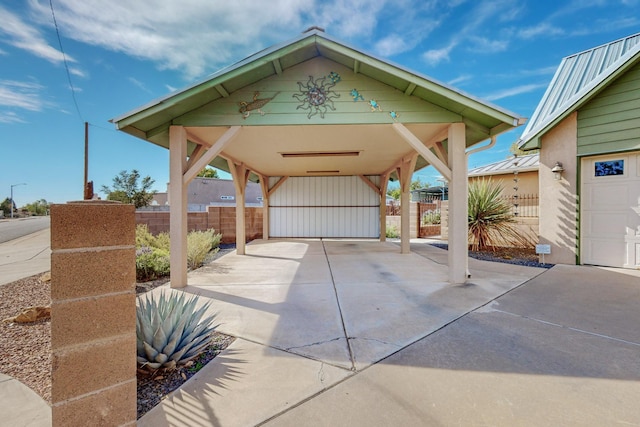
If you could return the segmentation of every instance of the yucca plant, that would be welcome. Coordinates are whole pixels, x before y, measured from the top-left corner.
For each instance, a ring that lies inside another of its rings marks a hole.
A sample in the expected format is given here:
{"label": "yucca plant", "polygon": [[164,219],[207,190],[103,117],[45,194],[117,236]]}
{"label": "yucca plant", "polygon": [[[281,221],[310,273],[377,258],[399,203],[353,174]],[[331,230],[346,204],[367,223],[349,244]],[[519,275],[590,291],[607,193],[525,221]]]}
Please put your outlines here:
{"label": "yucca plant", "polygon": [[136,325],[137,341],[137,361],[140,366],[150,370],[165,369],[172,369],[180,364],[184,364],[199,355],[210,342],[211,335],[215,328],[212,324],[214,315],[201,320],[210,305],[209,301],[196,310],[198,299],[196,295],[186,300],[185,293],[172,291],[168,294],[162,293],[158,299],[153,295],[146,298],[140,298],[137,307],[137,321]]}
{"label": "yucca plant", "polygon": [[524,236],[514,227],[515,221],[511,212],[511,206],[501,197],[502,189],[498,184],[491,181],[482,179],[469,183],[468,200],[468,229],[469,243],[472,250],[481,250],[492,249],[498,246],[516,246],[523,247],[528,245],[528,239]]}

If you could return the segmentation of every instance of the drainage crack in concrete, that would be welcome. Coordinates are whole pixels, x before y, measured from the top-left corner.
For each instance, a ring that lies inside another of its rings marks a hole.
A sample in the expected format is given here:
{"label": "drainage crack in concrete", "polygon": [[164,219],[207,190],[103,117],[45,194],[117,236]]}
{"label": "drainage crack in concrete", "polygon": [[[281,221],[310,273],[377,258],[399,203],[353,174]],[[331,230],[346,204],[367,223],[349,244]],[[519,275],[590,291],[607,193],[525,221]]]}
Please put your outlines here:
{"label": "drainage crack in concrete", "polygon": [[377,342],[382,344],[391,346],[399,349],[403,347],[402,346],[394,343],[388,342],[378,339],[374,338],[356,337],[349,337],[349,340],[360,340]]}
{"label": "drainage crack in concrete", "polygon": [[337,289],[330,261],[324,244],[324,240],[322,238],[320,239],[323,249],[324,255],[328,265],[335,296],[340,318],[345,339],[346,339],[347,347],[351,363],[351,370],[355,372],[356,370],[356,362],[354,353],[350,343],[349,336],[347,332],[343,314],[341,307]]}
{"label": "drainage crack in concrete", "polygon": [[296,346],[285,348],[286,351],[290,351],[296,349],[308,348],[309,347],[320,345],[344,339],[344,337],[337,337],[332,339],[324,340],[312,343],[299,346]]}
{"label": "drainage crack in concrete", "polygon": [[497,309],[493,309],[492,311],[501,313],[540,323],[569,330],[576,332],[611,340],[635,346],[640,346],[640,343],[635,342],[613,337],[606,335],[588,331],[564,325],[527,316],[509,312],[502,310]]}

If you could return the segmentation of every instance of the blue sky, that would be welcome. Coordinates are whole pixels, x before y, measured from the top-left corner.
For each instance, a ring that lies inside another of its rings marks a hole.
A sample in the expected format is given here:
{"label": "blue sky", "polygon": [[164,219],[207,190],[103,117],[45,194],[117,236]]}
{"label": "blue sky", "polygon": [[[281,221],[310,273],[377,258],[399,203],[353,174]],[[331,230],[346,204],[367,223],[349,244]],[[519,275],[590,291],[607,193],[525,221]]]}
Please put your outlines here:
{"label": "blue sky", "polygon": [[[136,169],[156,180],[155,190],[165,191],[168,178],[168,151],[115,130],[108,120],[181,88],[266,47],[297,37],[305,29],[315,24],[324,28],[328,34],[364,51],[419,72],[526,117],[530,117],[563,57],[640,32],[640,0],[599,1],[595,0],[553,1],[491,0],[390,0],[235,0],[231,2],[216,0],[52,0],[66,65],[55,28],[49,0],[0,0],[0,117],[0,199],[10,196],[10,185],[27,183],[14,188],[14,198],[18,207],[42,198],[55,203],[81,199],[84,169],[84,121],[90,124],[89,178],[97,191],[121,171]],[[470,168],[507,158],[510,144],[520,136],[524,126],[499,137],[496,148],[470,157]],[[418,172],[416,176],[437,186],[435,169],[428,168]]]}

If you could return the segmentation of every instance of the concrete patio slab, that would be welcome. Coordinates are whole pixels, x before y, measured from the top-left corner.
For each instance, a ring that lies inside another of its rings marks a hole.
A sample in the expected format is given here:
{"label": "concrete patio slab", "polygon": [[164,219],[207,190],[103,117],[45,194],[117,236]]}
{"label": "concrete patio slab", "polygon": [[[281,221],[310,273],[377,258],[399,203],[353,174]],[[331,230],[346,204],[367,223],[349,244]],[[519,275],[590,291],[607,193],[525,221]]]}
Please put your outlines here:
{"label": "concrete patio slab", "polygon": [[4,426],[21,427],[51,427],[52,419],[51,407],[37,394],[25,385],[13,378],[4,374],[0,373],[0,425]]}
{"label": "concrete patio slab", "polygon": [[[219,312],[220,330],[239,337],[234,344],[199,373],[200,386],[189,382],[141,420],[141,425],[259,425],[287,426],[372,425],[634,425],[640,417],[636,396],[640,395],[640,342],[634,329],[640,300],[638,274],[585,267],[557,266],[550,270],[469,259],[471,277],[465,285],[446,284],[446,252],[418,241],[412,243],[413,254],[400,255],[397,244],[366,241],[308,241],[261,242],[247,246],[249,256],[226,255],[206,268],[190,274],[188,291],[212,298],[213,309]],[[332,377],[320,385],[310,377],[320,367]],[[303,273],[284,263],[293,261],[309,271]],[[216,264],[227,266],[227,270],[217,269]],[[252,261],[262,267],[252,269]]]}
{"label": "concrete patio slab", "polygon": [[264,345],[288,351],[349,369],[352,366],[333,288],[328,282],[323,284],[255,285],[190,285],[184,290],[211,299],[211,309],[215,314],[219,332],[249,340]]}
{"label": "concrete patio slab", "polygon": [[326,364],[246,341],[242,339],[236,339],[229,348],[219,355],[186,383],[138,421],[138,427],[182,426],[186,427],[199,426],[251,426],[256,425],[275,414],[287,410],[299,401],[310,397],[353,374],[347,370],[333,367]]}
{"label": "concrete patio slab", "polygon": [[534,279],[525,287],[515,290],[491,306],[495,309],[508,312],[593,333],[633,342],[640,343],[640,306],[635,310],[628,310],[629,301],[640,301],[640,270],[605,269],[589,266],[579,268],[563,265],[557,265],[543,276]]}
{"label": "concrete patio slab", "polygon": [[503,313],[492,312],[476,313],[467,316],[269,422],[267,426],[295,426],[303,420],[307,426],[347,425],[351,426],[440,425],[539,426],[544,425],[579,426],[637,425],[640,415],[637,397],[640,393],[637,345],[618,342]]}

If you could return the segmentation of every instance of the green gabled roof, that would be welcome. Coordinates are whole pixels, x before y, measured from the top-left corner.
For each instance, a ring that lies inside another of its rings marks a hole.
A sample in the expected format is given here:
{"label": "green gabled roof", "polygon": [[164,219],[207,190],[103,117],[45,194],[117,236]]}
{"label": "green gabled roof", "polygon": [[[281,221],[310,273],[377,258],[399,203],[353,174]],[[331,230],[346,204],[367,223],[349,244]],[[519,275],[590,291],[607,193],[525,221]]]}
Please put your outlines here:
{"label": "green gabled roof", "polygon": [[441,107],[460,116],[467,125],[467,143],[471,145],[524,123],[525,119],[514,113],[474,97],[448,85],[360,51],[328,36],[322,31],[315,29],[304,33],[295,39],[263,50],[184,89],[167,95],[111,120],[118,129],[138,137],[166,147],[168,143],[164,135],[174,120],[211,102],[228,97],[232,93],[269,77],[278,75],[287,69],[317,57],[324,57],[405,93]]}
{"label": "green gabled roof", "polygon": [[520,148],[525,150],[540,148],[540,137],[547,132],[570,114],[578,109],[599,92],[632,66],[640,60],[640,33],[639,33],[563,58],[551,82],[517,143]]}

